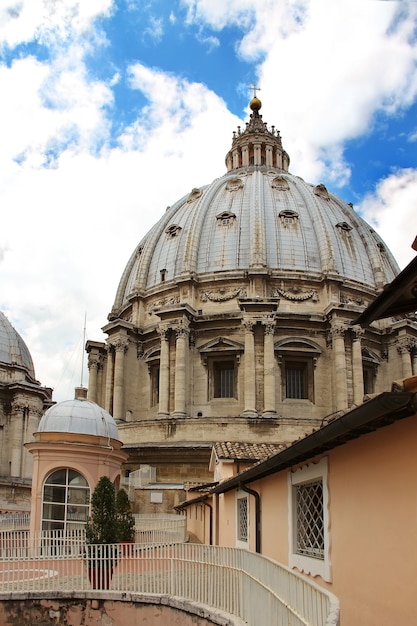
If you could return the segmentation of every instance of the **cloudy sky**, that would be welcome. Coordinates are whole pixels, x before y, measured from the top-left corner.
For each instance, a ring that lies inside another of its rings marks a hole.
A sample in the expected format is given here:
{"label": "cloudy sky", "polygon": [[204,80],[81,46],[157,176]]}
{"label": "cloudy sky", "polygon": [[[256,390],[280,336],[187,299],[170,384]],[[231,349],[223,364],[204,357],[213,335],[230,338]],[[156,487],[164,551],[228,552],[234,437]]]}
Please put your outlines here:
{"label": "cloudy sky", "polygon": [[0,4],[0,308],[25,340],[34,360],[37,377],[43,385],[53,387],[55,401],[72,398],[74,386],[89,382],[82,355],[84,339],[104,340],[101,328],[106,322],[124,266],[139,240],[168,207],[193,188],[208,183],[225,172],[224,157],[231,144],[232,131],[248,117],[249,85],[259,84],[263,119],[280,129],[284,146],[291,158],[291,171],[312,183],[322,183],[350,203],[377,229],[403,268],[414,256],[411,245],[417,231],[417,1],[403,0],[2,0]]}

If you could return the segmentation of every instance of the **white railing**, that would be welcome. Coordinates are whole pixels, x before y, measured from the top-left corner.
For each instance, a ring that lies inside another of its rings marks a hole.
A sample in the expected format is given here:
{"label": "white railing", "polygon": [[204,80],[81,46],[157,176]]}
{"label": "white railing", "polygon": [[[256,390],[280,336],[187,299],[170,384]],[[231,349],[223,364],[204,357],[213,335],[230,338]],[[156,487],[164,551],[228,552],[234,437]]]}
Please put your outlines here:
{"label": "white railing", "polygon": [[[109,588],[110,592],[166,595],[177,596],[224,611],[245,620],[248,626],[263,624],[270,626],[334,626],[338,624],[339,608],[338,601],[333,595],[304,577],[281,565],[257,554],[240,549],[226,548],[196,544],[161,545],[157,546],[130,544],[123,546],[112,544],[108,546],[88,546],[88,550],[82,549],[78,555],[65,556],[41,555],[27,559],[8,557],[0,558],[0,587],[3,592],[20,592],[48,591],[49,598],[61,590],[84,591]],[[111,578],[103,563],[109,563],[112,568]]]}
{"label": "white railing", "polygon": [[187,521],[186,516],[173,514],[135,514],[135,543],[149,543],[153,544],[160,543],[177,543],[186,541],[186,531]]}
{"label": "white railing", "polygon": [[[25,558],[33,555],[33,551],[39,547],[42,554],[47,554],[65,556],[79,552],[85,541],[85,534],[83,528],[67,531],[43,531],[30,537],[29,530],[22,527],[22,530],[0,530],[0,557],[20,557]],[[182,515],[162,515],[158,514],[152,515],[141,515],[135,514],[135,543],[142,544],[156,544],[179,543],[186,541],[186,517]]]}

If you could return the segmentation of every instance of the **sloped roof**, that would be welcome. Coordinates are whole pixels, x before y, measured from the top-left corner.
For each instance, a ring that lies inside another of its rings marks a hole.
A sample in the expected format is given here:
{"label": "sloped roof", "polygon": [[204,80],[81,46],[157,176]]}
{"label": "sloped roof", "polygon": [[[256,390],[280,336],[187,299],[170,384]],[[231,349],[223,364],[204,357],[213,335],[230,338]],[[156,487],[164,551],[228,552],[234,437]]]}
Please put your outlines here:
{"label": "sloped roof", "polygon": [[285,448],[288,444],[251,443],[253,442],[236,442],[226,441],[224,442],[215,442],[213,446],[217,458],[223,460],[252,461],[259,461],[267,458]]}

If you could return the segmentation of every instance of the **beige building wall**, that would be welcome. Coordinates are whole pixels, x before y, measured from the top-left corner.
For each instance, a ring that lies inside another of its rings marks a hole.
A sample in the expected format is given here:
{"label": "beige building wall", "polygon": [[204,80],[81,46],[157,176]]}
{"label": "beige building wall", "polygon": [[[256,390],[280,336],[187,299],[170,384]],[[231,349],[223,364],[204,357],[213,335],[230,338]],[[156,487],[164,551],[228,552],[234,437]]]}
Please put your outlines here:
{"label": "beige building wall", "polygon": [[[415,582],[417,578],[417,548],[416,495],[417,457],[415,449],[417,438],[417,414],[363,436],[306,462],[311,465],[326,457],[328,462],[329,526],[331,581],[326,583],[319,575],[313,578],[340,598],[341,606],[341,624],[360,626],[390,626],[397,624],[412,626],[417,623],[417,605],[415,601]],[[262,554],[289,565],[288,471],[283,471],[247,485],[261,495]],[[237,545],[236,532],[236,491],[219,495],[219,544],[233,547]],[[250,525],[250,550],[254,549],[254,527]],[[253,519],[254,498],[250,496],[251,520]]]}

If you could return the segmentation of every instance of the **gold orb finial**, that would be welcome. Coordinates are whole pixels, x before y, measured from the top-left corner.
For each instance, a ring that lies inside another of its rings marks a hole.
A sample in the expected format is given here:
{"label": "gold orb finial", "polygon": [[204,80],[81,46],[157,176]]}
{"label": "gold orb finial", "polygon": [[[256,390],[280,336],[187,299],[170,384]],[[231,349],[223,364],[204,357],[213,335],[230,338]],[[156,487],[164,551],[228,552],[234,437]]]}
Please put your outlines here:
{"label": "gold orb finial", "polygon": [[262,107],[262,103],[259,98],[255,97],[253,97],[249,105],[251,110],[254,111],[259,111],[261,108]]}

